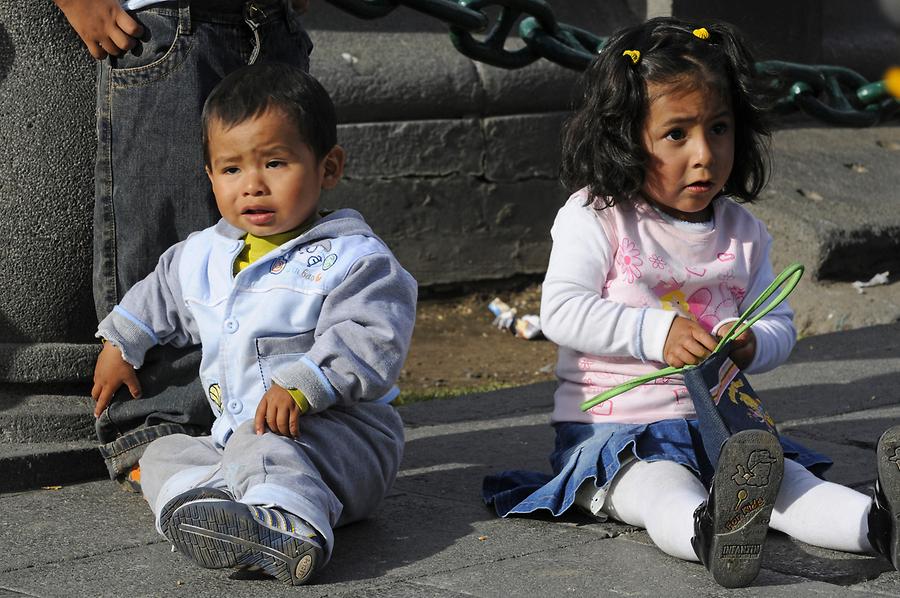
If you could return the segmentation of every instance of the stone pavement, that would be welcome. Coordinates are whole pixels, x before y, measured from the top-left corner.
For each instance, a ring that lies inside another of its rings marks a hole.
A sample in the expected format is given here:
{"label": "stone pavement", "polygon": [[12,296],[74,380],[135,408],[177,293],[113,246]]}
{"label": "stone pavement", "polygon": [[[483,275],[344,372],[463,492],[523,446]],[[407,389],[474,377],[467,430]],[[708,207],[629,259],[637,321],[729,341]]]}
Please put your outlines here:
{"label": "stone pavement", "polygon": [[[408,433],[405,461],[395,486],[375,519],[337,530],[334,560],[309,587],[291,588],[269,579],[241,579],[231,572],[199,569],[177,554],[153,531],[150,512],[140,497],[124,493],[106,480],[0,494],[0,547],[0,596],[287,596],[540,596],[625,594],[635,596],[900,596],[900,576],[880,558],[832,552],[804,545],[775,532],[769,535],[763,570],[752,587],[733,591],[717,587],[700,565],[678,561],[656,550],[643,531],[612,523],[601,524],[575,515],[562,522],[544,518],[498,519],[481,504],[479,490],[483,475],[505,468],[547,469],[546,458],[554,438],[547,421],[553,384],[545,384],[401,407]],[[900,323],[808,338],[800,342],[788,364],[751,380],[786,433],[835,458],[829,479],[864,491],[874,478],[873,448],[882,429],[900,420]],[[12,475],[0,465],[0,479]]]}

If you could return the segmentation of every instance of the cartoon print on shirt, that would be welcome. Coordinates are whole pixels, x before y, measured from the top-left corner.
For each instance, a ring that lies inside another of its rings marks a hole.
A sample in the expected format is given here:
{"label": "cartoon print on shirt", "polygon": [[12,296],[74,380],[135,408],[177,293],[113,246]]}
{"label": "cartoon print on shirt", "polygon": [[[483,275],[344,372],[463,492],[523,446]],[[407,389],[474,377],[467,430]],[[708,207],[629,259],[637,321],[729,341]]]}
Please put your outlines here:
{"label": "cartoon print on shirt", "polygon": [[649,257],[650,265],[655,269],[664,269],[667,265],[665,260],[660,256],[654,254]]}
{"label": "cartoon print on shirt", "polygon": [[218,383],[212,383],[208,388],[208,395],[210,399],[216,406],[218,414],[221,415],[222,409],[221,389]]}
{"label": "cartoon print on shirt", "polygon": [[746,294],[746,290],[740,287],[734,286],[729,286],[728,289],[736,304],[740,304]]}
{"label": "cartoon print on shirt", "polygon": [[662,308],[667,311],[676,311],[685,316],[693,319],[688,305],[686,296],[682,290],[683,284],[671,278],[669,282],[660,281],[652,290],[659,300]]}
{"label": "cartoon print on shirt", "polygon": [[643,264],[643,260],[640,256],[640,251],[632,240],[627,237],[623,237],[620,243],[619,250],[616,255],[616,262],[624,272],[626,281],[630,284],[634,283],[636,279],[641,278],[642,274],[640,268]]}
{"label": "cartoon print on shirt", "polygon": [[735,290],[742,291],[742,289],[730,287],[723,282],[719,284],[719,290],[722,300],[713,306],[714,294],[709,288],[705,287],[696,290],[688,298],[683,290],[684,283],[671,278],[668,282],[661,281],[651,289],[658,298],[662,309],[669,311],[677,311],[682,315],[699,323],[707,330],[712,330],[723,318],[732,317],[736,314],[736,306],[739,302],[735,294]]}
{"label": "cartoon print on shirt", "polygon": [[329,254],[332,250],[332,246],[329,239],[324,239],[307,246],[301,250],[307,253],[316,253],[321,250]]}
{"label": "cartoon print on shirt", "polygon": [[284,269],[286,265],[288,260],[283,257],[278,257],[272,261],[270,268],[270,273],[277,275],[281,273]]}
{"label": "cartoon print on shirt", "polygon": [[694,292],[687,300],[688,308],[694,319],[709,332],[718,323],[719,319],[716,315],[715,310],[711,308],[713,297],[712,293],[708,288],[704,287]]}
{"label": "cartoon print on shirt", "polygon": [[589,411],[592,414],[598,416],[608,416],[612,415],[613,411],[613,400],[611,399],[592,407]]}

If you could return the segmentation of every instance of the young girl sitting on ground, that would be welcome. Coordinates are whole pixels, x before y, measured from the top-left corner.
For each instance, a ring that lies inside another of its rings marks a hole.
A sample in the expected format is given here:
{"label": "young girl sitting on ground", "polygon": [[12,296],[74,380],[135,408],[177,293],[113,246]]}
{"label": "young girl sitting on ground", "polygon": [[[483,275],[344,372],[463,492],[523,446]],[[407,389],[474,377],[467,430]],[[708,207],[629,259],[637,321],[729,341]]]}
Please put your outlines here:
{"label": "young girl sitting on ground", "polygon": [[[545,335],[560,345],[553,419],[557,436],[552,479],[522,472],[508,472],[485,479],[484,495],[501,516],[547,509],[558,516],[573,505],[645,529],[660,550],[682,559],[702,561],[722,586],[748,586],[759,572],[762,547],[769,526],[813,545],[851,552],[881,552],[898,565],[897,511],[900,506],[900,469],[895,462],[900,442],[900,426],[886,432],[878,443],[879,477],[875,502],[863,494],[817,477],[831,461],[789,440],[761,431],[743,432],[726,441],[715,469],[705,454],[693,404],[680,377],[661,378],[581,412],[579,404],[621,383],[669,364],[678,367],[703,361],[741,314],[774,279],[769,256],[771,238],[762,223],[737,203],[756,199],[767,178],[761,102],[754,92],[754,62],[745,44],[732,27],[659,18],[613,35],[583,79],[584,98],[564,133],[563,182],[576,191],[560,210],[552,229],[553,246],[542,295],[541,320]],[[731,359],[748,373],[767,371],[786,360],[796,340],[791,309],[784,303],[759,320],[732,345]]]}

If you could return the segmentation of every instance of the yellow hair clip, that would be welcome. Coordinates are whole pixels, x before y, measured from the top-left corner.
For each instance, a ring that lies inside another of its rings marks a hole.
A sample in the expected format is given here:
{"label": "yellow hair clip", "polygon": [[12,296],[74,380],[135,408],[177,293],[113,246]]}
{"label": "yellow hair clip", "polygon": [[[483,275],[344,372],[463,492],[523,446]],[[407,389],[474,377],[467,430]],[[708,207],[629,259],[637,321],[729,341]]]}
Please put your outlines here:
{"label": "yellow hair clip", "polygon": [[692,31],[693,35],[700,39],[706,40],[709,39],[710,34],[706,28],[701,27]]}
{"label": "yellow hair clip", "polygon": [[895,99],[900,100],[900,66],[892,66],[885,72],[884,81],[885,88]]}
{"label": "yellow hair clip", "polygon": [[625,50],[622,55],[630,58],[633,64],[637,64],[639,62],[641,53],[637,50]]}

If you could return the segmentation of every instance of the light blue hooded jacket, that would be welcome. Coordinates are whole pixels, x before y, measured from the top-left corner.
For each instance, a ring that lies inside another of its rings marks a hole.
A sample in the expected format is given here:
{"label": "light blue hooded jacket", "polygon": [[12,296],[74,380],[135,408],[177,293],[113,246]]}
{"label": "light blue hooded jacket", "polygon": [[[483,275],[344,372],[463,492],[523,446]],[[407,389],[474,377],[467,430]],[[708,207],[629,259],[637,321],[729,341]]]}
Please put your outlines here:
{"label": "light blue hooded jacket", "polygon": [[328,214],[307,231],[233,275],[233,262],[243,247],[244,232],[223,220],[171,247],[161,257],[155,271],[130,289],[116,308],[100,323],[97,335],[119,347],[126,361],[139,369],[148,349],[157,344],[202,345],[200,378],[216,418],[211,434],[221,446],[240,424],[253,418],[262,396],[273,382],[283,387],[299,389],[309,401],[311,414],[335,405],[349,406],[358,401],[390,401],[398,392],[394,384],[405,360],[414,326],[417,284],[355,210],[344,209]]}

